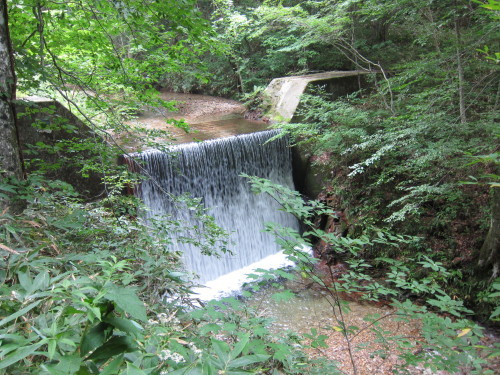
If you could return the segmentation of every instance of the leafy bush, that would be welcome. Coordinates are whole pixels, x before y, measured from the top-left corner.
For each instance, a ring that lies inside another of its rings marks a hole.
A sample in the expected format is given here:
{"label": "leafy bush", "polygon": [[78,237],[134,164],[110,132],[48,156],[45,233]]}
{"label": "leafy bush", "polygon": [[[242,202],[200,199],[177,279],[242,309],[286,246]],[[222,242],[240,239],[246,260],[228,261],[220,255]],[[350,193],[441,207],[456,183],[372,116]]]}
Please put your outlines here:
{"label": "leafy bush", "polygon": [[[396,258],[380,258],[375,261],[388,264],[387,273],[375,277],[369,271],[373,266],[364,256],[369,247],[377,246],[418,249],[420,240],[409,236],[395,235],[386,230],[370,231],[356,238],[338,236],[316,228],[303,233],[309,240],[320,239],[328,242],[337,256],[349,252],[348,268],[340,277],[334,277],[330,267],[330,274],[320,277],[315,259],[299,250],[308,241],[288,229],[270,223],[266,230],[275,234],[286,252],[297,262],[301,275],[321,287],[331,304],[336,324],[334,328],[343,334],[354,369],[357,365],[351,347],[352,340],[363,331],[369,329],[375,332],[384,349],[375,351],[373,355],[385,358],[390,350],[397,349],[401,363],[397,373],[407,373],[408,366],[420,366],[435,371],[443,370],[454,372],[466,369],[475,374],[494,374],[488,368],[486,358],[498,355],[499,345],[489,348],[480,344],[484,329],[466,317],[473,314],[458,297],[446,294],[445,286],[455,275],[445,268],[442,262],[434,260],[435,254],[413,251],[415,256],[407,255]],[[306,205],[297,193],[260,178],[247,176],[256,192],[270,194],[288,211],[311,225],[316,215],[336,215],[334,210],[316,201]],[[347,327],[342,314],[349,306],[342,299],[344,293],[359,295],[362,300],[375,301],[388,300],[393,310],[385,316],[365,317],[367,324],[363,327]],[[401,322],[419,321],[422,326],[416,337],[389,336],[379,325],[380,321],[390,316]],[[307,337],[312,340],[311,347],[325,346],[325,336],[313,331]]]}
{"label": "leafy bush", "polygon": [[[264,372],[279,369],[298,374],[320,366],[309,361],[290,338],[277,338],[269,333],[267,320],[260,318],[239,301],[230,299],[196,308],[197,302],[189,295],[193,283],[183,269],[180,254],[173,245],[171,234],[176,232],[182,223],[166,220],[146,224],[131,214],[131,207],[139,207],[130,197],[112,196],[113,207],[107,208],[100,202],[81,204],[69,185],[32,176],[30,180],[17,185],[2,183],[0,189],[27,200],[27,206],[21,214],[10,214],[6,209],[1,215],[0,250],[2,254],[0,269],[0,373],[5,374],[171,374],[210,374],[223,371],[228,374]],[[126,210],[117,209],[117,203],[121,203]],[[211,243],[209,234],[205,234],[207,243]],[[201,209],[201,219],[208,219]]]}

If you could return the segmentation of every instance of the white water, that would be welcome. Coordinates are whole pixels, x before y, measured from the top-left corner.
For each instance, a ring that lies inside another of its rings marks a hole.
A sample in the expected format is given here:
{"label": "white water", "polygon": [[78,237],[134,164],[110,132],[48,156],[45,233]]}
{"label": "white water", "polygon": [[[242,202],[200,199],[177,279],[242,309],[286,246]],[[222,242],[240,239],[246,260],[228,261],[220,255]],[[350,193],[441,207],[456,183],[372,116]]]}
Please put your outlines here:
{"label": "white water", "polygon": [[190,235],[197,231],[195,227],[198,223],[192,220],[192,212],[186,209],[181,209],[174,203],[169,194],[177,196],[186,193],[194,197],[200,198],[218,224],[227,231],[232,232],[230,238],[233,244],[230,248],[235,255],[224,255],[219,259],[215,257],[202,255],[194,245],[174,241],[175,250],[182,250],[186,269],[200,275],[199,283],[205,283],[261,260],[280,251],[272,235],[263,232],[264,223],[272,222],[298,230],[298,223],[294,217],[279,210],[279,206],[270,196],[253,194],[245,178],[239,177],[242,173],[269,179],[278,184],[293,188],[291,154],[287,140],[283,138],[263,144],[277,133],[276,129],[262,132],[247,134],[197,143],[190,143],[172,147],[172,153],[149,151],[135,155],[136,159],[142,160],[146,175],[152,177],[142,183],[139,189],[139,195],[150,210],[145,215],[150,218],[166,215],[176,220],[182,220],[190,226],[189,233],[182,233],[181,229],[175,236]]}
{"label": "white water", "polygon": [[[239,293],[245,283],[254,282],[257,280],[249,275],[259,275],[258,269],[272,270],[295,266],[295,263],[289,259],[287,255],[282,251],[268,256],[252,264],[219,277],[206,283],[203,287],[193,288],[194,297],[204,301],[216,300]],[[312,255],[312,249],[304,246],[300,250],[305,254]]]}
{"label": "white water", "polygon": [[206,283],[203,287],[193,288],[194,297],[198,298],[202,301],[209,301],[213,299],[219,299],[239,292],[244,284],[256,280],[247,275],[256,273],[256,270],[260,268],[267,269],[276,269],[295,265],[292,261],[288,260],[286,255],[281,251],[275,254],[270,255],[256,262],[237,270],[228,273]]}

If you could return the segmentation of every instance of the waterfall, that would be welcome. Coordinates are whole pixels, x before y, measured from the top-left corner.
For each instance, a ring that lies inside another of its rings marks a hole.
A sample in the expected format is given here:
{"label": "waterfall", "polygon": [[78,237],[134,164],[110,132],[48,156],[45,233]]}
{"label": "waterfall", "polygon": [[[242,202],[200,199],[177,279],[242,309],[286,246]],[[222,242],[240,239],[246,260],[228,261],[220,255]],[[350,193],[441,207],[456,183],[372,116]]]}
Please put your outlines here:
{"label": "waterfall", "polygon": [[272,235],[263,232],[265,222],[275,222],[298,230],[298,223],[292,215],[279,211],[279,205],[271,198],[265,194],[256,195],[252,193],[246,179],[239,175],[243,173],[268,179],[278,184],[293,188],[291,154],[286,137],[264,143],[277,134],[277,129],[260,132],[195,143],[184,144],[171,147],[169,152],[147,151],[133,155],[135,160],[141,163],[145,175],[151,177],[141,183],[136,192],[149,209],[145,216],[150,219],[162,215],[170,216],[175,219],[189,220],[189,210],[178,208],[170,196],[178,196],[186,193],[193,197],[199,198],[219,226],[231,233],[229,247],[233,254],[225,254],[220,258],[204,255],[192,244],[176,242],[175,246],[182,251],[186,269],[199,275],[201,284],[243,267],[275,253],[279,250]]}

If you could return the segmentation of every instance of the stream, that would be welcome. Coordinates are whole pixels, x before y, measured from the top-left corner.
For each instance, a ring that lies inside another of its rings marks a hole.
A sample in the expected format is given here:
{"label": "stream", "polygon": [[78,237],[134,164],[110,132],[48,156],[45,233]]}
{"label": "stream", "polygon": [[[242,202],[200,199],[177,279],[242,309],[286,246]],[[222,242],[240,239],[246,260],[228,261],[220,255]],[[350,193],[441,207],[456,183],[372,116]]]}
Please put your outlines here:
{"label": "stream", "polygon": [[[244,276],[257,268],[277,268],[291,265],[267,238],[256,241],[265,221],[281,222],[290,227],[299,226],[283,217],[260,215],[267,210],[278,211],[270,202],[257,202],[238,177],[242,173],[253,175],[261,173],[267,178],[277,178],[277,182],[286,185],[291,184],[291,176],[285,175],[283,171],[291,172],[291,163],[283,162],[286,146],[268,146],[263,150],[259,149],[268,135],[263,135],[268,126],[265,122],[244,119],[244,107],[236,101],[200,95],[161,92],[162,99],[178,101],[178,111],[171,112],[158,108],[150,108],[130,122],[131,126],[167,130],[172,136],[166,140],[160,136],[157,140],[166,144],[177,144],[179,158],[176,165],[159,151],[150,151],[139,154],[150,174],[157,176],[155,184],[142,183],[139,194],[154,213],[171,213],[170,204],[156,190],[156,185],[161,184],[161,190],[177,194],[188,192],[203,199],[213,216],[227,225],[226,230],[232,230],[240,255],[220,260],[203,258],[187,249],[186,263],[201,276],[200,283],[205,285],[196,289],[197,297],[202,300],[218,299],[225,295],[237,293],[239,286],[248,281]],[[377,335],[372,326],[365,318],[369,316],[380,316],[379,329],[385,331],[384,336],[389,338],[398,335],[417,338],[420,334],[420,323],[416,321],[405,322],[398,320],[392,309],[386,306],[363,303],[354,300],[341,312],[326,292],[316,289],[299,278],[297,282],[285,281],[278,289],[266,288],[255,293],[248,302],[261,316],[273,319],[271,327],[275,334],[282,334],[289,330],[304,334],[324,335],[327,348],[307,349],[312,357],[326,357],[339,363],[339,367],[346,374],[354,373],[348,354],[348,345],[340,327],[342,321],[348,326],[357,327],[360,331],[350,336],[350,348],[357,367],[357,374],[392,374],[399,362],[394,345],[377,343]],[[187,132],[166,123],[167,118],[184,119],[190,128]],[[122,138],[122,146],[131,151],[145,149],[141,143]],[[408,369],[411,374],[427,374],[446,375],[446,372],[431,372],[416,367]],[[291,290],[293,294],[287,299],[280,298],[281,287]],[[253,231],[240,236],[246,243],[238,245],[238,232],[244,232],[247,226]],[[226,263],[238,265],[219,269],[220,265],[214,263],[222,260]],[[387,352],[383,357],[370,355],[375,350]],[[261,252],[259,257],[248,257],[249,252]],[[255,242],[257,246],[251,247],[247,242]],[[257,164],[251,160],[256,157],[260,160]],[[250,173],[245,169],[245,165],[250,165]],[[202,144],[190,142],[207,141]]]}
{"label": "stream", "polygon": [[[268,130],[268,124],[262,121],[251,120],[244,118],[245,108],[241,103],[233,100],[204,95],[160,92],[161,99],[176,102],[177,111],[169,111],[164,108],[146,108],[134,119],[128,121],[129,125],[135,128],[141,127],[151,130],[161,130],[169,132],[169,137],[161,136],[154,140],[161,144],[179,144],[202,141]],[[135,151],[148,148],[143,144],[137,139],[128,139],[126,132],[116,134],[117,142],[128,151]],[[184,120],[188,126],[186,130],[173,125],[167,120]]]}

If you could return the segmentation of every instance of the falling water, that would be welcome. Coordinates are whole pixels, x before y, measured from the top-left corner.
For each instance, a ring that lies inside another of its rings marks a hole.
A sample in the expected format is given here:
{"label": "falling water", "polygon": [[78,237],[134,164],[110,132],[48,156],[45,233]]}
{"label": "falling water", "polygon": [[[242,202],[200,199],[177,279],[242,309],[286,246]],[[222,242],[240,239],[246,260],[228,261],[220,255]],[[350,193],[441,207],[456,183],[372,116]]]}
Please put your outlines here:
{"label": "falling water", "polygon": [[169,195],[177,196],[186,193],[201,200],[218,225],[230,233],[232,255],[226,254],[219,258],[202,255],[193,244],[175,243],[183,253],[185,268],[198,274],[201,284],[255,262],[275,253],[279,250],[271,234],[263,232],[264,223],[271,222],[298,229],[298,224],[294,217],[279,210],[279,205],[270,197],[264,194],[256,195],[251,192],[247,180],[239,175],[243,173],[268,179],[275,183],[293,188],[291,164],[291,153],[285,137],[264,143],[277,134],[276,129],[196,143],[182,144],[171,148],[171,152],[148,151],[135,155],[142,162],[145,174],[151,178],[143,182],[138,190],[139,195],[149,209],[147,218],[170,214],[175,219],[186,220],[188,213],[185,209],[180,211]]}

